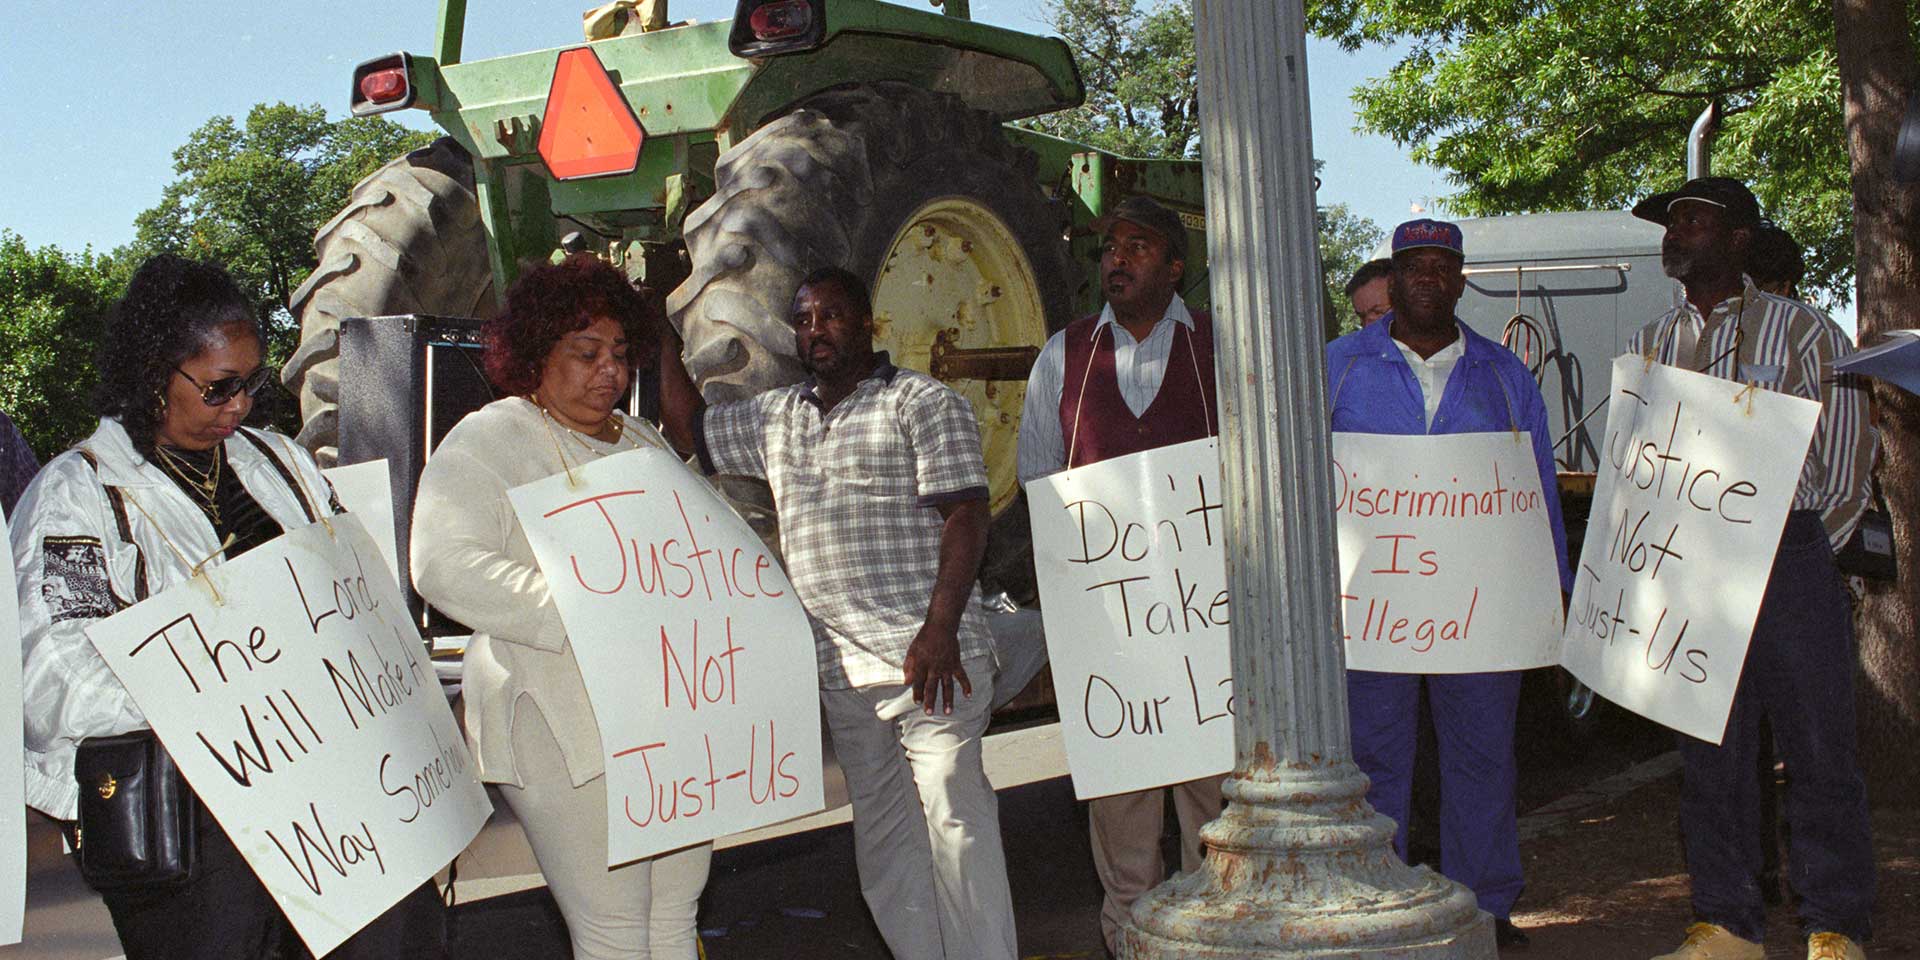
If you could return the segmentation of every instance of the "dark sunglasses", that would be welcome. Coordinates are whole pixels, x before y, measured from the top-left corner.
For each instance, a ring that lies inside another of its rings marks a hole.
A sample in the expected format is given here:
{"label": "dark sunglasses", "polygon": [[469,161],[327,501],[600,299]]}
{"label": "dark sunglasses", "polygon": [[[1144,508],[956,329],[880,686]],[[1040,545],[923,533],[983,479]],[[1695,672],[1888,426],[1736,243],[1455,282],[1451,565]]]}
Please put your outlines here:
{"label": "dark sunglasses", "polygon": [[264,388],[271,378],[271,370],[263,365],[250,374],[225,377],[204,384],[177,367],[175,371],[199,389],[202,399],[208,406],[217,407],[227,404],[237,395],[243,392],[249,397],[254,397]]}

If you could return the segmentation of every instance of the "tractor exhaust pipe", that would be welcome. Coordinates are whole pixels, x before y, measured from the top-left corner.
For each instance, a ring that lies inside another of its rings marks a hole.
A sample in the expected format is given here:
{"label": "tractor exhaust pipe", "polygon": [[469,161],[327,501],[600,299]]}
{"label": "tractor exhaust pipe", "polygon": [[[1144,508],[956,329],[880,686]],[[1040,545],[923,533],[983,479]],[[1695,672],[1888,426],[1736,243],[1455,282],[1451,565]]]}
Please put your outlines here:
{"label": "tractor exhaust pipe", "polygon": [[1701,113],[1692,126],[1688,139],[1686,162],[1686,176],[1690,180],[1711,175],[1711,147],[1721,116],[1717,102],[1712,102]]}

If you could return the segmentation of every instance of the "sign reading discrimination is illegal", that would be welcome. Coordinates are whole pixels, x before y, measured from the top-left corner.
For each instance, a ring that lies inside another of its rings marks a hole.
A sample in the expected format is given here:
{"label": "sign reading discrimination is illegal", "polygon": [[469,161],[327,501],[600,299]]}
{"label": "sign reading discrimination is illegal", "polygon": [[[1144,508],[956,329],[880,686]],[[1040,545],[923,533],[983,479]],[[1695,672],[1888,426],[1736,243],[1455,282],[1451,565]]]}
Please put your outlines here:
{"label": "sign reading discrimination is illegal", "polygon": [[1562,665],[1602,696],[1688,735],[1720,743],[1776,550],[1820,410],[1820,404],[1624,355],[1614,360],[1607,430],[1589,523],[1575,579],[1562,654]]}
{"label": "sign reading discrimination is illegal", "polygon": [[89,638],[133,698],[181,770],[314,954],[324,955],[439,871],[475,837],[491,811],[475,767],[392,575],[360,520],[348,513],[291,532],[87,628]]}
{"label": "sign reading discrimination is illegal", "polygon": [[1026,484],[1046,636],[1075,794],[1083,799],[1177,783],[1226,772],[1233,764],[1232,682],[1228,638],[1229,615],[1217,446],[1211,438],[1119,457],[1036,479]]}
{"label": "sign reading discrimination is illegal", "polygon": [[1527,669],[1557,663],[1562,629],[1560,568],[1530,434],[1509,432],[1408,436],[1340,432],[1333,435],[1335,508],[1338,526],[1345,647],[1349,669],[1407,673],[1454,673]]}
{"label": "sign reading discrimination is illegal", "polygon": [[814,812],[824,805],[816,652],[811,626],[782,568],[743,520],[700,478],[664,450],[645,448],[614,455],[508,492],[562,617],[599,727],[608,787],[607,834],[610,866]]}

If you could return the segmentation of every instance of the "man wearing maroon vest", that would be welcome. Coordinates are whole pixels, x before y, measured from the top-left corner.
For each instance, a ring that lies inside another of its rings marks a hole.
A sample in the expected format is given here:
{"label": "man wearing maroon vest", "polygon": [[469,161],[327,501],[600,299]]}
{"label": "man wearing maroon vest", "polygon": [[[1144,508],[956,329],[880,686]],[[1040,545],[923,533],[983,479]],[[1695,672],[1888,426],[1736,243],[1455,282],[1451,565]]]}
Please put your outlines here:
{"label": "man wearing maroon vest", "polygon": [[[1101,264],[1106,306],[1052,336],[1038,357],[1028,382],[1019,439],[1018,468],[1022,482],[1064,469],[1214,435],[1218,424],[1211,323],[1205,311],[1190,311],[1177,295],[1187,250],[1185,229],[1176,214],[1145,196],[1128,197],[1094,225],[1104,236]],[[1105,893],[1100,922],[1108,949],[1117,953],[1119,930],[1136,898],[1166,878],[1161,845],[1165,789],[1172,790],[1181,830],[1182,868],[1191,871],[1201,866],[1200,826],[1221,813],[1221,776],[1161,788],[1094,799],[1089,808],[1092,853]]]}

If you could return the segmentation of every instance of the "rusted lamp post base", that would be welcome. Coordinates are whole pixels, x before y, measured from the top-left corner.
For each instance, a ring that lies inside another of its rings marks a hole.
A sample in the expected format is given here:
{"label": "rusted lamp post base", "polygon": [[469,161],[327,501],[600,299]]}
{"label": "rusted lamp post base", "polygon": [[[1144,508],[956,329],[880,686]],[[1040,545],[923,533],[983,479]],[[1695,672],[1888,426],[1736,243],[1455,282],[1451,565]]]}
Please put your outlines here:
{"label": "rusted lamp post base", "polygon": [[1285,770],[1277,780],[1230,778],[1223,789],[1230,803],[1223,815],[1201,831],[1208,848],[1205,866],[1153,889],[1135,904],[1122,949],[1122,958],[1266,958],[1270,957],[1455,958],[1479,960],[1496,956],[1492,919],[1477,908],[1472,892],[1425,868],[1405,866],[1390,848],[1394,824],[1365,803],[1366,779],[1351,762],[1319,768]]}

